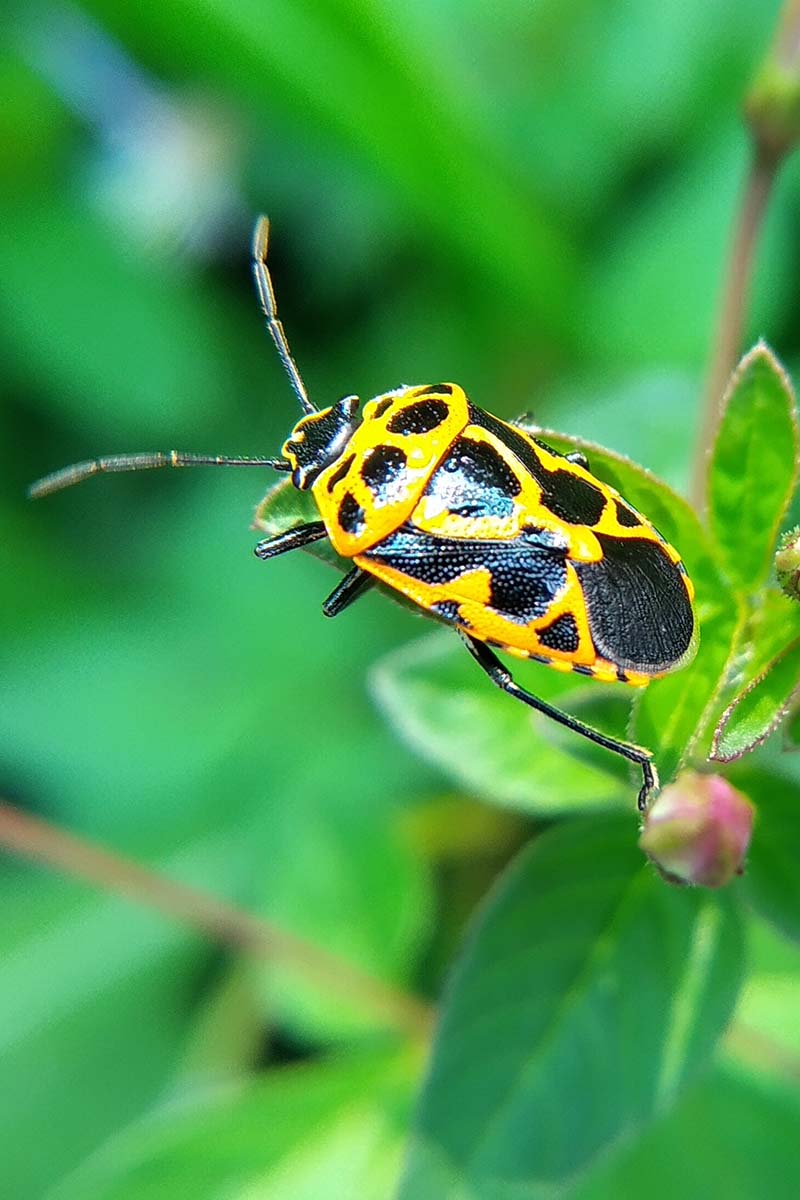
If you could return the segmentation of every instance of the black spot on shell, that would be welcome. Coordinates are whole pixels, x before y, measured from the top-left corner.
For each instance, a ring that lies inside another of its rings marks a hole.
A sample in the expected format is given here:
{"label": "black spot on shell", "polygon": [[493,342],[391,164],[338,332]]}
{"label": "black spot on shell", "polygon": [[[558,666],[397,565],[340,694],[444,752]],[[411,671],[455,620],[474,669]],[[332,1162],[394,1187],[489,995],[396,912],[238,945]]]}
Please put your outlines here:
{"label": "black spot on shell", "polygon": [[423,395],[427,394],[452,395],[453,390],[451,384],[436,384],[434,385],[427,385],[420,388],[416,394]]}
{"label": "black spot on shell", "polygon": [[362,465],[361,472],[362,479],[372,492],[377,504],[384,505],[395,502],[405,493],[404,474],[407,463],[407,457],[403,450],[395,447],[380,445],[372,450]]}
{"label": "black spot on shell", "polygon": [[626,505],[620,501],[617,501],[617,518],[620,525],[624,527],[635,527],[641,524],[640,518]]}
{"label": "black spot on shell", "polygon": [[[542,504],[557,517],[571,524],[593,526],[599,521],[606,503],[603,493],[591,483],[562,468],[550,470],[542,463],[531,443],[521,432],[481,409],[471,405],[469,410],[471,422],[493,433],[503,444],[509,448],[539,485],[542,492]],[[549,448],[537,439],[536,444],[545,449]]]}
{"label": "black spot on shell", "polygon": [[594,526],[600,520],[606,501],[602,492],[589,482],[579,478],[570,472],[559,470],[551,473],[551,479],[542,487],[542,502],[554,515],[571,524]]}
{"label": "black spot on shell", "polygon": [[328,494],[332,493],[335,487],[348,473],[353,463],[355,456],[350,454],[331,476],[327,483]]}
{"label": "black spot on shell", "polygon": [[423,434],[429,432],[444,422],[448,415],[449,409],[445,402],[437,400],[421,400],[402,409],[389,420],[387,427],[390,432],[406,436]]}
{"label": "black spot on shell", "polygon": [[579,637],[577,624],[572,613],[563,613],[548,626],[538,632],[539,641],[545,646],[553,650],[565,653],[574,653],[579,647]]}
{"label": "black spot on shell", "polygon": [[394,400],[393,397],[388,396],[377,402],[377,403],[371,419],[378,419],[390,408]]}
{"label": "black spot on shell", "polygon": [[365,513],[352,494],[348,492],[341,501],[338,512],[338,520],[341,527],[344,531],[357,537],[363,530],[365,525]]}

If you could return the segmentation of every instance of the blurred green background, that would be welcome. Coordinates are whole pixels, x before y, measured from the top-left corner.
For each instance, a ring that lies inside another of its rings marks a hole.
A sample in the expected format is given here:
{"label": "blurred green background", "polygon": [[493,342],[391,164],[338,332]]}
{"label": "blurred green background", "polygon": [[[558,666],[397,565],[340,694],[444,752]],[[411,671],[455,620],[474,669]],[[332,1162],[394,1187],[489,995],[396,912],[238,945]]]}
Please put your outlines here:
{"label": "blurred green background", "polygon": [[[8,20],[0,64],[0,294],[4,388],[2,790],[8,800],[187,882],[242,904],[384,979],[436,998],[466,917],[528,827],[521,819],[484,809],[410,754],[377,711],[368,686],[369,668],[389,650],[427,632],[421,620],[372,594],[330,625],[319,610],[335,576],[304,554],[264,564],[252,557],[251,513],[268,480],[253,472],[189,472],[107,478],[31,505],[24,487],[52,468],[100,453],[173,447],[240,454],[275,454],[298,414],[254,302],[247,261],[252,220],[263,209],[273,221],[270,263],[284,323],[311,395],[321,406],[353,391],[365,398],[397,386],[453,378],[480,404],[507,418],[529,410],[540,423],[605,443],[685,489],[723,262],[748,152],[738,113],[743,91],[772,34],[778,3],[768,0],[677,2],[590,0],[412,0],[400,9],[381,0],[222,0],[23,5]],[[249,963],[145,909],[3,856],[0,865],[0,1106],[4,1196],[95,1195],[72,1174],[84,1160],[124,1163],[131,1125],[156,1138],[183,1104],[258,1072],[251,1124],[265,1146],[252,1171],[283,1164],[280,1137],[310,1156],[298,1176],[252,1196],[346,1196],[387,1195],[402,1141],[408,1087],[373,1113],[369,1066],[349,1084],[366,1108],[345,1139],[318,1148],[333,1101],[309,1084],[295,1095],[287,1064],[383,1043],[379,1029],[281,968]],[[749,332],[766,336],[791,365],[800,350],[800,174],[794,162],[781,175],[759,253]],[[798,997],[796,953],[759,928],[764,961]],[[171,1196],[219,1194],[176,1168]],[[315,1175],[338,1149],[346,1168],[331,1192]]]}

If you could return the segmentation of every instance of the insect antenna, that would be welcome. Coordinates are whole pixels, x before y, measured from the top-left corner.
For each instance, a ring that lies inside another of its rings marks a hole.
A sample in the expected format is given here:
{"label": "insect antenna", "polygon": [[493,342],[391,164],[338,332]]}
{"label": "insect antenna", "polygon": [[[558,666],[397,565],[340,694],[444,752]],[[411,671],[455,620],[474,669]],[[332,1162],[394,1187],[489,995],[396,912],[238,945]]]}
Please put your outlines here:
{"label": "insect antenna", "polygon": [[291,353],[282,323],[278,318],[276,302],[272,282],[266,263],[269,232],[269,219],[263,215],[258,218],[254,232],[252,246],[252,266],[254,279],[261,307],[267,322],[267,327],[275,345],[279,356],[303,411],[308,415],[318,411],[315,405],[309,400],[306,389],[298,368]]}
{"label": "insect antenna", "polygon": [[29,498],[37,498],[76,484],[95,474],[135,471],[148,469],[193,467],[197,466],[266,467],[286,473],[292,469],[288,460],[260,457],[237,457],[201,454],[172,450],[164,452],[137,453],[111,456],[81,462],[59,470],[33,483],[28,490]]}

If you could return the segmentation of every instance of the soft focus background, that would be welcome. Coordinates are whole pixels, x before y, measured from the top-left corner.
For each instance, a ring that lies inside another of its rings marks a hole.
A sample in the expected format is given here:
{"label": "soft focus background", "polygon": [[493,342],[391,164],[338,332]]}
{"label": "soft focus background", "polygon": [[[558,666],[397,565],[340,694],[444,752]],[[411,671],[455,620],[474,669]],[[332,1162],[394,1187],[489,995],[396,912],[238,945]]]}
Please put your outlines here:
{"label": "soft focus background", "polygon": [[[336,576],[301,553],[263,565],[252,557],[251,514],[269,479],[251,471],[106,477],[29,506],[23,489],[47,470],[103,452],[168,448],[275,454],[298,413],[263,327],[249,278],[248,245],[255,213],[272,218],[271,266],[282,316],[311,396],[321,405],[354,391],[364,398],[403,384],[456,379],[477,402],[508,418],[529,410],[539,422],[606,443],[685,489],[730,226],[748,155],[738,112],[743,91],[773,32],[777,2],[613,0],[413,0],[402,6],[346,0],[224,0],[65,4],[32,2],[17,6],[0,57],[0,297],[4,367],[2,791],[12,802],[169,875],[240,904],[399,987],[435,999],[469,913],[531,826],[466,794],[406,750],[369,693],[370,670],[387,652],[427,633],[420,619],[372,594],[330,625],[319,609]],[[21,1200],[100,1195],[80,1179],[86,1159],[123,1178],[142,1138],[177,1159],[171,1187],[124,1184],[113,1196],[217,1196],[174,1130],[176,1115],[195,1105],[197,1146],[207,1141],[202,1114],[252,1072],[260,1077],[246,1117],[213,1134],[260,1184],[236,1197],[390,1195],[417,1059],[397,1065],[396,1094],[358,1062],[332,1082],[315,1063],[384,1045],[385,1031],[297,974],[225,951],[162,915],[4,856],[0,862],[0,1096],[3,1195]],[[749,333],[765,335],[791,365],[800,350],[800,170],[792,162],[781,176],[760,247]],[[693,1095],[674,1137],[695,1127],[694,1110],[780,1137],[782,1113],[753,1109],[737,1090]],[[796,951],[755,922],[756,961],[780,981],[769,995],[799,998]],[[644,1162],[672,1161],[665,1142]],[[315,1067],[298,1083],[294,1062]]]}

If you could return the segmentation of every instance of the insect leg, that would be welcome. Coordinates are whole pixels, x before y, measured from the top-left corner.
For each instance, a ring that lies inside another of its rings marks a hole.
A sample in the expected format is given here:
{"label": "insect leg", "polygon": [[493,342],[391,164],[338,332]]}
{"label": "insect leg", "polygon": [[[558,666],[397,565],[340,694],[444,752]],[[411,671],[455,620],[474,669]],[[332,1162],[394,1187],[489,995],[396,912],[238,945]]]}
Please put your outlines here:
{"label": "insect leg", "polygon": [[261,540],[254,548],[255,555],[261,559],[266,560],[289,551],[302,547],[326,537],[328,533],[322,520],[306,524],[277,535]]}
{"label": "insect leg", "polygon": [[484,643],[473,638],[459,629],[459,634],[474,659],[495,685],[505,692],[578,734],[611,751],[618,754],[639,766],[642,771],[643,783],[638,796],[639,811],[645,811],[650,793],[658,787],[658,780],[649,752],[640,747],[611,738],[586,725],[574,717],[552,706],[528,692],[518,685],[491,649]]}
{"label": "insect leg", "polygon": [[373,577],[367,572],[357,566],[348,572],[323,603],[322,608],[324,615],[328,617],[335,617],[362,595],[374,582]]}

